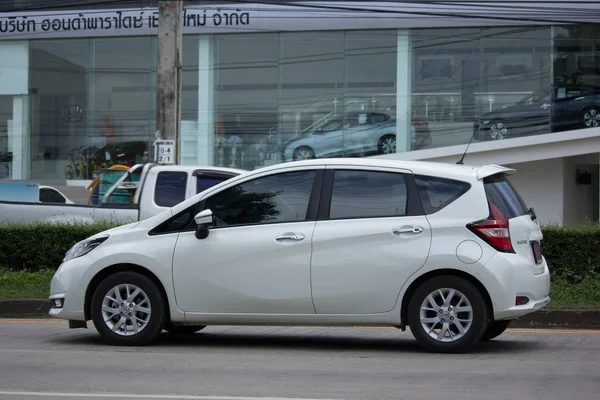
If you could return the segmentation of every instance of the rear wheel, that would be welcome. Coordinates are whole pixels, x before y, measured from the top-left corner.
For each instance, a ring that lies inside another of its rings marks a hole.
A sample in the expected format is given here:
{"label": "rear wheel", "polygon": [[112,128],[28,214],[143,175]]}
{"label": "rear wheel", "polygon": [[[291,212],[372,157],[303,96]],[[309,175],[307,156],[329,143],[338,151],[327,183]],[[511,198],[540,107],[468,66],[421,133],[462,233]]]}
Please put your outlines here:
{"label": "rear wheel", "polygon": [[166,315],[165,301],[155,283],[145,276],[134,272],[127,271],[114,274],[104,279],[97,287],[92,298],[91,309],[93,323],[102,338],[112,345],[129,345],[138,346],[148,344],[156,339],[164,327]]}
{"label": "rear wheel", "polygon": [[396,140],[396,136],[391,134],[389,134],[380,138],[379,142],[378,143],[378,153],[381,154],[391,154],[396,153],[396,146],[397,142]]}
{"label": "rear wheel", "polygon": [[504,333],[509,326],[513,320],[500,320],[498,321],[491,321],[489,324],[480,340],[483,341],[488,341],[493,339]]}
{"label": "rear wheel", "polygon": [[408,313],[408,321],[411,331],[418,342],[429,351],[445,353],[461,353],[467,351],[478,342],[486,329],[487,313],[485,301],[482,295],[474,285],[465,279],[455,276],[438,276],[425,281],[414,293],[409,304]]}
{"label": "rear wheel", "polygon": [[504,122],[502,121],[496,121],[491,125],[489,135],[490,133],[490,138],[493,140],[501,140],[505,139],[508,135],[509,133],[508,128]]}
{"label": "rear wheel", "polygon": [[596,107],[588,107],[584,112],[582,118],[582,123],[584,128],[594,128],[600,126],[600,109]]}
{"label": "rear wheel", "polygon": [[316,158],[314,150],[309,147],[305,146],[298,148],[294,150],[292,157],[293,161],[300,161],[304,160],[315,159]]}
{"label": "rear wheel", "polygon": [[164,330],[172,334],[177,335],[188,335],[193,334],[207,327],[203,325],[174,325],[169,322],[165,325]]}

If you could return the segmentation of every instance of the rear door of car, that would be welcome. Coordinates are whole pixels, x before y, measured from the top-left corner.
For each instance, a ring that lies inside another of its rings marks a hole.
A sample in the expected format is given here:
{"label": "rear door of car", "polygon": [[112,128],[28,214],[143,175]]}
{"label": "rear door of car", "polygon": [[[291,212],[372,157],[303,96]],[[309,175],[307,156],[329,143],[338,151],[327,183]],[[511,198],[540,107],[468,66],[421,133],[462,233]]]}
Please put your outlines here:
{"label": "rear door of car", "polygon": [[400,289],[408,277],[424,265],[428,257],[431,239],[431,231],[419,200],[413,176],[409,171],[395,169],[349,166],[330,166],[326,170],[318,217],[313,236],[311,270],[311,283],[314,306],[317,314],[356,314],[379,313],[390,311],[395,306]]}

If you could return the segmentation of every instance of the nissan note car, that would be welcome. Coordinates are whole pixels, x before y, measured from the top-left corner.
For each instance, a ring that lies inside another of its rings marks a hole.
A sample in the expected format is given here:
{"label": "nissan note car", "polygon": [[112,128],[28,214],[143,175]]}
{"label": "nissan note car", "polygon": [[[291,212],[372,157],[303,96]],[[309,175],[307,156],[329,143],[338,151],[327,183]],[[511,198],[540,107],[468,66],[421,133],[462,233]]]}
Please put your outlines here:
{"label": "nissan note car", "polygon": [[189,335],[211,325],[386,326],[410,330],[418,343],[431,352],[467,352],[478,342],[493,339],[504,332],[512,320],[542,308],[549,303],[550,274],[541,246],[543,235],[532,208],[528,208],[508,178],[517,171],[497,165],[478,166],[376,159],[319,159],[279,164],[245,173],[210,188],[152,218],[107,230],[75,244],[66,254],[51,283],[51,316],[68,320],[70,328],[85,328],[90,319],[104,341],[116,345],[145,345],[154,342],[162,331]]}

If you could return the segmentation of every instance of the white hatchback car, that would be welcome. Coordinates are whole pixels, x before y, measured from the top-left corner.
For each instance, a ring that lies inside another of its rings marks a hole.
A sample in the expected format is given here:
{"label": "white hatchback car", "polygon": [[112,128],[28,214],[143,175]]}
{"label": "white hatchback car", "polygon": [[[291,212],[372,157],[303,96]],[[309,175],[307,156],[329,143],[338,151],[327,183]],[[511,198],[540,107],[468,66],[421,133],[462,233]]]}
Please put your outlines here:
{"label": "white hatchback car", "polygon": [[507,328],[511,319],[539,310],[549,302],[550,275],[539,245],[543,237],[532,208],[528,209],[506,177],[516,171],[494,165],[478,167],[462,165],[370,159],[321,159],[280,164],[245,173],[211,188],[150,219],[108,230],[76,244],[66,255],[51,284],[51,316],[68,319],[70,328],[85,328],[89,319],[106,342],[118,345],[143,345],[154,341],[163,329],[172,333],[193,333],[209,325],[267,325],[390,326],[405,330],[408,325],[420,345],[433,352],[467,352],[477,341],[495,338]]}

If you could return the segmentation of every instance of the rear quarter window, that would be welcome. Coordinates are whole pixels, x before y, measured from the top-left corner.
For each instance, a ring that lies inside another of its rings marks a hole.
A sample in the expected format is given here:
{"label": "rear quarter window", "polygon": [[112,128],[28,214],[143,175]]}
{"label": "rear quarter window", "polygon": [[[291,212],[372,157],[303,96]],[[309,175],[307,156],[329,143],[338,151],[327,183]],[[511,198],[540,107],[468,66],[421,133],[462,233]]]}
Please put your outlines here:
{"label": "rear quarter window", "polygon": [[459,198],[470,189],[471,185],[467,182],[444,178],[421,175],[415,175],[415,179],[425,214],[432,214],[437,212],[448,206]]}
{"label": "rear quarter window", "polygon": [[155,189],[154,198],[156,205],[163,207],[172,207],[185,200],[187,179],[188,175],[187,172],[165,171],[158,173]]}
{"label": "rear quarter window", "polygon": [[500,174],[502,175],[495,175],[484,179],[484,186],[488,202],[499,210],[507,220],[508,219],[522,216],[528,214],[528,208],[526,204],[512,184],[508,179],[506,175]]}

